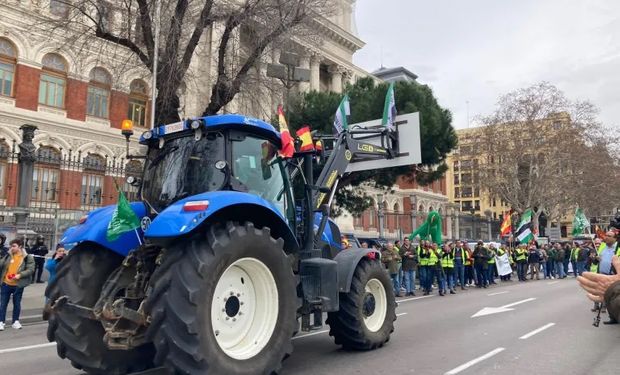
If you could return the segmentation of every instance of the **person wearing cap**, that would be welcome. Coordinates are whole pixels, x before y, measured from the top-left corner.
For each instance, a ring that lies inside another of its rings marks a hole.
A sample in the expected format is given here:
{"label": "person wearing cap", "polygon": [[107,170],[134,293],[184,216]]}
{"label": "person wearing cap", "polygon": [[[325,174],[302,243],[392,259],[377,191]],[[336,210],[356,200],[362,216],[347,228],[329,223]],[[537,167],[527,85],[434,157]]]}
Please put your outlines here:
{"label": "person wearing cap", "polygon": [[43,283],[41,279],[44,268],[45,258],[48,253],[48,248],[45,244],[45,239],[43,235],[38,235],[35,244],[29,252],[34,256],[35,264],[35,271],[32,276],[33,280],[32,282]]}

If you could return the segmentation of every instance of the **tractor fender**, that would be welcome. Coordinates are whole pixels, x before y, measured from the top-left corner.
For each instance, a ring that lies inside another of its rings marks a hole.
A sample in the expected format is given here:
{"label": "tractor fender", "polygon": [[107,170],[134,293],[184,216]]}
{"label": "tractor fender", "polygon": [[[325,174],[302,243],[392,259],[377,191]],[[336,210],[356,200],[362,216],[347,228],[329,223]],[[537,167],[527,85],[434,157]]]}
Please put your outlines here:
{"label": "tractor fender", "polygon": [[370,249],[352,248],[339,252],[334,259],[337,263],[338,281],[339,293],[349,293],[355,270],[361,259],[365,257],[370,253],[375,253],[375,258],[379,260],[380,254],[378,251]]}
{"label": "tractor fender", "polygon": [[[172,239],[194,233],[200,227],[210,222],[241,221],[252,221],[256,227],[269,227],[274,238],[284,238],[286,251],[292,251],[298,248],[296,237],[288,226],[287,221],[280,211],[270,202],[257,195],[233,191],[216,191],[203,193],[188,197],[173,203],[155,217],[145,233],[145,237],[154,242],[166,242]],[[202,211],[186,211],[183,207],[187,202],[208,201],[208,207]]]}
{"label": "tractor fender", "polygon": [[[142,237],[142,232],[140,228],[122,234],[117,240],[110,242],[106,240],[106,234],[108,226],[117,205],[110,205],[90,212],[86,216],[85,220],[81,220],[80,224],[68,228],[64,233],[60,241],[65,247],[69,249],[82,242],[94,242],[119,254],[125,256],[133,249],[139,246],[141,239],[139,240],[138,236]],[[129,204],[138,218],[143,218],[146,214],[146,208],[142,202],[133,202]]]}

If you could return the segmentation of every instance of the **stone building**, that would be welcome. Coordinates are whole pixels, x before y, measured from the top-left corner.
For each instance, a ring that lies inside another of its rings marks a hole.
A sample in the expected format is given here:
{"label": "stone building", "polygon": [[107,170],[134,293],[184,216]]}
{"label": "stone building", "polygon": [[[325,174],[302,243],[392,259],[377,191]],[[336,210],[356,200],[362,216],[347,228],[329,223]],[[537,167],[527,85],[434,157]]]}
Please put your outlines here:
{"label": "stone building", "polygon": [[[48,17],[57,17],[63,10],[61,2],[46,0],[5,0],[0,3],[0,119],[0,231],[10,231],[13,220],[13,208],[17,202],[17,145],[21,142],[20,127],[26,123],[38,127],[33,141],[37,148],[37,153],[30,206],[33,212],[29,217],[33,224],[39,214],[43,223],[34,230],[49,233],[58,231],[58,219],[54,225],[56,230],[49,229],[51,219],[65,211],[71,219],[81,216],[83,211],[115,202],[116,198],[114,180],[140,169],[139,163],[125,161],[125,141],[119,130],[122,120],[128,118],[134,121],[136,137],[150,125],[150,76],[146,68],[122,66],[122,56],[109,57],[77,50],[64,40],[54,39],[32,27],[33,23]],[[352,55],[365,44],[356,36],[354,17],[355,0],[339,0],[336,4],[337,11],[330,19],[317,17],[314,21],[323,40],[320,46],[303,47],[302,65],[311,70],[310,82],[301,85],[300,90],[342,91],[343,84],[368,74],[352,63]],[[181,95],[181,117],[200,115],[208,102],[215,68],[207,57],[214,52],[221,25],[216,25],[202,37],[191,67],[192,79],[184,83]],[[243,91],[223,112],[241,112],[261,118],[269,118],[282,98],[281,92],[264,97],[260,103],[250,103]],[[277,61],[280,52],[276,48],[255,70],[264,76],[267,61]],[[137,152],[137,144],[134,140],[131,152]]]}

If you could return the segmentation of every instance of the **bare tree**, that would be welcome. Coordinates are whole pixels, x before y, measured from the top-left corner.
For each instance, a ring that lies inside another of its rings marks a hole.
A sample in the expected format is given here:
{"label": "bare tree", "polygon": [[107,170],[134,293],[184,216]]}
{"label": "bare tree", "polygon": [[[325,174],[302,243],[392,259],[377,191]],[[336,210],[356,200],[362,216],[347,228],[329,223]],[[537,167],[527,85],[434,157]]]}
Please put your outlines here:
{"label": "bare tree", "polygon": [[[212,83],[210,99],[203,110],[204,115],[215,114],[234,99],[247,81],[256,82],[251,73],[251,69],[264,60],[270,47],[294,40],[303,40],[304,44],[317,42],[316,19],[330,14],[332,8],[330,0],[238,0],[222,1],[204,0],[51,0],[57,7],[56,16],[37,21],[37,28],[48,34],[53,34],[83,53],[97,53],[108,58],[129,53],[131,59],[120,62],[132,67],[139,66],[152,73],[155,48],[158,48],[156,123],[179,121],[179,91],[184,81],[188,80],[192,66],[209,66]],[[161,2],[161,35],[159,45],[155,47],[155,6],[157,1]],[[210,32],[215,45],[201,56],[197,52],[201,39]]]}
{"label": "bare tree", "polygon": [[[613,142],[605,128],[596,120],[597,109],[588,102],[572,102],[563,93],[551,84],[545,82],[511,92],[501,97],[494,113],[482,119],[483,126],[477,134],[470,156],[478,161],[478,174],[475,178],[482,189],[486,189],[492,197],[501,199],[519,213],[529,208],[534,209],[534,225],[537,229],[540,214],[545,212],[549,220],[558,220],[578,206],[593,212],[602,208],[597,202],[601,197],[592,194],[606,194],[611,186],[601,180],[604,173],[597,167],[597,163],[608,168],[617,162],[610,153],[610,147]],[[611,176],[618,176],[614,171]]]}

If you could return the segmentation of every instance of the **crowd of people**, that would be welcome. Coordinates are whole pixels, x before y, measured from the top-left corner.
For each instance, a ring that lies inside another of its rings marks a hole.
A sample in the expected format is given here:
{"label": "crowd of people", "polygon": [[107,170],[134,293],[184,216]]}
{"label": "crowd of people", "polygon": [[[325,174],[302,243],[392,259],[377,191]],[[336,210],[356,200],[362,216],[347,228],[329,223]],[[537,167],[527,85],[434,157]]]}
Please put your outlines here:
{"label": "crowd of people", "polygon": [[64,258],[65,250],[62,245],[57,245],[56,250],[52,256],[48,257],[48,250],[43,236],[37,236],[35,243],[32,247],[27,247],[22,238],[15,238],[6,245],[6,236],[0,232],[0,331],[5,330],[6,313],[11,299],[13,303],[12,318],[12,328],[21,330],[22,326],[19,321],[21,310],[21,305],[24,289],[33,283],[42,283],[43,268],[47,270],[49,274],[48,282],[53,280],[57,264]]}
{"label": "crowd of people", "polygon": [[[603,240],[599,239],[565,242],[558,242],[541,245],[534,241],[529,244],[503,243],[499,244],[478,242],[472,247],[466,242],[457,240],[440,245],[425,240],[414,244],[408,237],[402,241],[388,242],[380,249],[381,259],[391,278],[396,296],[414,296],[418,289],[425,295],[429,295],[435,285],[440,296],[455,294],[457,288],[464,290],[470,287],[485,288],[497,283],[498,278],[501,282],[511,282],[515,275],[519,282],[536,279],[562,279],[568,277],[570,269],[575,278],[587,271],[610,274],[611,258],[604,250],[608,248],[617,248],[615,232],[609,232]],[[495,262],[508,262],[501,273]],[[369,247],[363,243],[361,247]]]}

